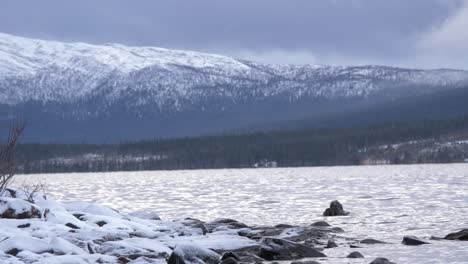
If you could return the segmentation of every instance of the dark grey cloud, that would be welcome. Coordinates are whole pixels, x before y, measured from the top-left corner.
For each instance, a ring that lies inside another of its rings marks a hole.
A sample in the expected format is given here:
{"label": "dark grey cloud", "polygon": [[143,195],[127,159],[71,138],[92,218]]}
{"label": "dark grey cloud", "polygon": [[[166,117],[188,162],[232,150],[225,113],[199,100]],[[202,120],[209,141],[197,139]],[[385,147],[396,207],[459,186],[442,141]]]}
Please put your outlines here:
{"label": "dark grey cloud", "polygon": [[[422,52],[429,52],[433,49],[447,47],[450,37],[444,36],[444,44],[431,38],[448,28],[450,23],[465,23],[454,21],[466,8],[466,0],[254,0],[140,0],[136,1],[110,0],[82,0],[78,1],[48,0],[35,1],[25,0],[5,0],[0,10],[0,31],[24,36],[69,41],[79,41],[95,43],[115,42],[132,45],[144,45],[222,53],[254,60],[282,63],[363,64],[387,64],[420,67],[468,67],[468,63],[458,62],[444,58],[443,53],[436,57],[423,56]],[[464,54],[454,54],[446,57],[459,57]],[[448,34],[455,34],[456,29],[450,29]]]}

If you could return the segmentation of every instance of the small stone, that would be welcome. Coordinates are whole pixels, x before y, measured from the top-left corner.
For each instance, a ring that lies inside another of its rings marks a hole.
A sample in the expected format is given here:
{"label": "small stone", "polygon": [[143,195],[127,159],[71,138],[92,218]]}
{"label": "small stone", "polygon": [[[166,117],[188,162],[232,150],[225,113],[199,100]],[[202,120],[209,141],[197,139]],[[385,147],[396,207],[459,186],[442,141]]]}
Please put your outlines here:
{"label": "small stone", "polygon": [[403,239],[402,244],[410,246],[415,246],[419,245],[428,244],[430,243],[425,242],[414,236],[405,236]]}
{"label": "small stone", "polygon": [[356,251],[351,253],[346,257],[349,258],[364,258],[364,256],[359,252]]}
{"label": "small stone", "polygon": [[21,228],[27,228],[31,226],[31,224],[30,223],[26,223],[26,224],[19,225],[16,227]]}
{"label": "small stone", "polygon": [[311,226],[320,227],[330,227],[331,225],[324,221],[319,221],[317,222],[313,222],[315,223],[311,224]]}
{"label": "small stone", "polygon": [[73,229],[81,229],[79,227],[71,223],[68,223],[64,225],[66,226]]}
{"label": "small stone", "polygon": [[327,248],[335,248],[339,246],[333,241],[331,240],[328,240],[326,247]]}
{"label": "small stone", "polygon": [[397,264],[393,262],[392,262],[385,258],[376,258],[375,260],[370,263],[371,264]]}
{"label": "small stone", "polygon": [[364,244],[372,245],[375,244],[388,244],[385,242],[374,239],[365,239],[363,240],[359,243]]}

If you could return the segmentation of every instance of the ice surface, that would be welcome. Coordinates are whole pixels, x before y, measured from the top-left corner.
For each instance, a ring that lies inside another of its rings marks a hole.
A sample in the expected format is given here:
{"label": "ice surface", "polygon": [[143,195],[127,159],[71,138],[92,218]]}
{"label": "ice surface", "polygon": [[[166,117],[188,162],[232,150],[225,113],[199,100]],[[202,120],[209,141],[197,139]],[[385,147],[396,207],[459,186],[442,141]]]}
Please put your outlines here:
{"label": "ice surface", "polygon": [[[369,263],[375,257],[386,257],[397,263],[468,263],[468,244],[464,242],[430,240],[431,244],[414,247],[400,245],[404,235],[413,235],[426,239],[435,236],[441,237],[451,232],[468,227],[468,164],[448,164],[444,165],[379,166],[258,169],[134,172],[37,175],[19,176],[20,180],[45,182],[50,195],[60,200],[68,201],[85,200],[109,206],[125,213],[147,209],[158,212],[162,219],[181,219],[188,217],[210,220],[220,217],[228,217],[250,224],[311,223],[322,219],[347,231],[344,236],[379,239],[393,244],[369,246],[358,250],[367,258],[363,260],[352,260],[340,258],[357,249],[341,247],[327,250],[328,259],[320,263]],[[343,217],[327,218],[320,216],[330,201],[339,200],[351,214]]]}

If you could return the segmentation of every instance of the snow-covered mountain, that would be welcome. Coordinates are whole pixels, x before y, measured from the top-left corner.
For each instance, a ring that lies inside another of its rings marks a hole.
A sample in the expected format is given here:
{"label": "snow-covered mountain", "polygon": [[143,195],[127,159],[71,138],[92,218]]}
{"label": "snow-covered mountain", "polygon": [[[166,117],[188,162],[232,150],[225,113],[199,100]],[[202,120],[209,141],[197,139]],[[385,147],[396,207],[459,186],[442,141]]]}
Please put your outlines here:
{"label": "snow-covered mountain", "polygon": [[[468,72],[459,70],[414,70],[379,66],[335,67],[319,65],[268,65],[217,55],[149,47],[130,47],[116,44],[94,45],[83,43],[65,43],[24,38],[0,33],[0,105],[10,111],[24,113],[28,119],[30,114],[42,113],[41,119],[49,118],[85,120],[105,116],[110,119],[123,114],[127,119],[133,117],[148,120],[165,120],[182,114],[186,119],[195,120],[189,116],[196,111],[199,119],[204,120],[203,112],[211,114],[232,112],[253,113],[257,112],[256,106],[268,103],[270,110],[272,104],[285,106],[299,103],[310,104],[318,100],[368,100],[375,97],[399,97],[418,94],[425,94],[465,87],[468,83]],[[289,114],[278,119],[292,119],[295,111],[291,110]],[[248,124],[240,124],[229,128],[241,127]],[[265,118],[269,122],[276,118]],[[279,114],[271,112],[272,117]],[[163,127],[167,124],[159,122]],[[239,116],[233,119],[243,119]]]}

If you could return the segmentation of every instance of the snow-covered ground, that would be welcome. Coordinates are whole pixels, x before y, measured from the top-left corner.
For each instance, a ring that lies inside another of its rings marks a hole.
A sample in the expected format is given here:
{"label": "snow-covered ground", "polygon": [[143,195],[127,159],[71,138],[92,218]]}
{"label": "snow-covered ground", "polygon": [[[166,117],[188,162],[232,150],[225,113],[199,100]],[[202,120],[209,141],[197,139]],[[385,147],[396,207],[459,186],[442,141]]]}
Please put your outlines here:
{"label": "snow-covered ground", "polygon": [[[365,259],[348,259],[342,258],[355,249],[343,246],[323,251],[329,257],[320,263],[368,263],[376,257],[386,257],[397,263],[468,263],[468,242],[428,240],[431,236],[442,237],[452,232],[468,227],[468,164],[442,165],[331,167],[224,170],[137,172],[39,175],[18,176],[16,183],[41,181],[46,184],[48,195],[62,202],[81,201],[94,202],[120,210],[124,214],[141,210],[156,211],[163,220],[182,219],[190,217],[208,221],[221,217],[233,218],[249,225],[260,224],[270,225],[283,224],[309,224],[322,219],[345,230],[343,236],[355,239],[372,238],[392,243],[359,248]],[[324,218],[321,214],[331,200],[339,199],[350,216]],[[432,244],[413,247],[402,245],[400,240],[407,235],[414,235],[427,240]],[[74,202],[72,210],[77,211],[85,210]]]}

